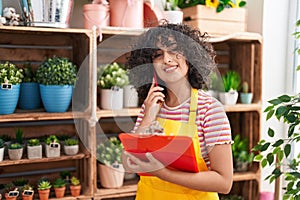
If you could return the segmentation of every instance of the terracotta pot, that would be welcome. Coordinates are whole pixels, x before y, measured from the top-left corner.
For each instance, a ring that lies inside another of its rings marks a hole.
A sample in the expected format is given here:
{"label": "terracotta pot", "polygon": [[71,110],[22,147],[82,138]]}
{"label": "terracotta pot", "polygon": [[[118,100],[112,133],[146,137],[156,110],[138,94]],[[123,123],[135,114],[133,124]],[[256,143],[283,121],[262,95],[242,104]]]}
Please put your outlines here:
{"label": "terracotta pot", "polygon": [[45,189],[47,190],[38,190],[39,195],[39,199],[42,200],[48,200],[49,199],[50,189]]}
{"label": "terracotta pot", "polygon": [[33,195],[26,195],[22,194],[22,200],[33,200]]}
{"label": "terracotta pot", "polygon": [[72,195],[74,197],[79,196],[81,191],[81,185],[73,186],[75,185],[70,185],[71,196]]}
{"label": "terracotta pot", "polygon": [[64,197],[66,188],[64,185],[64,187],[58,188],[54,188],[55,192],[56,198],[60,198]]}
{"label": "terracotta pot", "polygon": [[8,197],[8,193],[5,193],[5,199],[8,200],[17,200],[17,197]]}
{"label": "terracotta pot", "polygon": [[91,29],[94,25],[98,27],[105,27],[109,25],[109,7],[101,4],[86,4],[83,6],[84,22],[84,28],[87,29]]}

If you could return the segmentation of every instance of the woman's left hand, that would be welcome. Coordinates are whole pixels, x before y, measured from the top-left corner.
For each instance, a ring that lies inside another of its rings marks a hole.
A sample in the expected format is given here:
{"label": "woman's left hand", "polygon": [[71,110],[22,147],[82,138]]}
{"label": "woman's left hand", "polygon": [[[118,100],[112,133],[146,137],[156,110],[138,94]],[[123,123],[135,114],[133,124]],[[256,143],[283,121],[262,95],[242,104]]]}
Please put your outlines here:
{"label": "woman's left hand", "polygon": [[155,158],[154,158],[152,154],[148,152],[148,153],[145,154],[148,161],[144,161],[129,153],[125,151],[123,151],[122,156],[122,161],[124,168],[128,171],[136,173],[150,173],[154,175],[158,171],[165,168],[165,166],[159,161]]}

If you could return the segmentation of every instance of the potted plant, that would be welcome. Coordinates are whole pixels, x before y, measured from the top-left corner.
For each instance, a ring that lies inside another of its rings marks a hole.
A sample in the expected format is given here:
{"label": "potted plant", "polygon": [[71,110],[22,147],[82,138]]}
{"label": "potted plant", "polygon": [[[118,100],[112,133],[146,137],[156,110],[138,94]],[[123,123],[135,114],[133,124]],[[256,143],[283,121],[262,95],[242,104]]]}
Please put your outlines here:
{"label": "potted plant", "polygon": [[102,143],[100,143],[97,147],[97,159],[99,163],[98,166],[98,171],[100,179],[101,185],[106,188],[117,188],[122,186],[123,184],[125,172],[121,161],[121,154],[123,150],[123,146],[119,139],[115,137],[111,137]]}
{"label": "potted plant", "polygon": [[60,157],[60,152],[61,146],[59,142],[59,140],[55,135],[51,135],[47,137],[45,142],[46,144],[45,153],[47,158],[54,157]]}
{"label": "potted plant", "polygon": [[39,139],[35,138],[32,138],[28,140],[27,145],[27,153],[28,159],[38,159],[42,158],[42,146]]}
{"label": "potted plant", "polygon": [[23,186],[22,191],[22,200],[32,200],[34,195],[34,191],[31,185],[27,184]]}
{"label": "potted plant", "polygon": [[236,104],[238,97],[238,90],[240,86],[241,80],[240,75],[235,71],[230,70],[222,76],[223,83],[224,87],[224,92],[220,92],[219,94],[219,98],[221,102],[225,105],[232,105]]}
{"label": "potted plant", "polygon": [[13,142],[15,143],[11,143],[8,147],[8,151],[9,159],[12,160],[20,160],[22,158],[23,152],[23,146],[19,143],[17,142]]}
{"label": "potted plant", "polygon": [[65,140],[64,143],[64,151],[66,155],[74,155],[78,153],[79,149],[79,144],[78,144],[79,142],[77,138],[69,138]]}
{"label": "potted plant", "polygon": [[92,29],[93,26],[99,27],[104,27],[109,26],[109,14],[110,16],[109,9],[109,3],[105,0],[93,0],[91,3],[85,4],[83,6],[84,24],[84,28],[87,29]]}
{"label": "potted plant", "polygon": [[48,200],[49,198],[50,193],[50,189],[52,186],[50,182],[51,181],[45,180],[40,180],[37,186],[38,191],[40,200]]}
{"label": "potted plant", "polygon": [[5,148],[3,139],[0,138],[0,162],[3,161],[4,157],[4,152]]}
{"label": "potted plant", "polygon": [[253,161],[254,155],[251,151],[249,154],[249,146],[247,138],[241,138],[241,136],[239,134],[234,137],[234,142],[232,145],[232,149],[234,164],[234,170],[239,172],[246,171],[247,171],[249,163],[250,163]]}
{"label": "potted plant", "polygon": [[18,187],[18,191],[22,191],[22,189],[24,186],[24,185],[28,184],[29,180],[24,178],[25,177],[20,177],[16,179],[12,181],[12,182],[17,189]]}
{"label": "potted plant", "polygon": [[44,60],[37,70],[36,75],[37,80],[40,85],[41,98],[44,106],[47,112],[66,112],[70,105],[74,86],[76,81],[77,71],[76,65],[75,65],[70,61],[66,58],[53,56],[55,57]]}
{"label": "potted plant", "polygon": [[164,7],[164,13],[166,20],[168,20],[169,23],[174,23],[174,24],[178,23],[182,23],[183,19],[183,13],[179,7],[178,6],[179,0],[165,0],[163,1]]}
{"label": "potted plant", "polygon": [[251,104],[253,96],[253,93],[249,92],[249,89],[248,82],[244,81],[242,85],[242,92],[240,93],[240,97],[241,103],[246,104]]}
{"label": "potted plant", "polygon": [[21,86],[20,87],[19,106],[22,109],[30,110],[39,108],[41,103],[39,85],[36,80],[35,73],[34,71],[33,73],[32,67],[30,64],[26,64],[24,68],[24,77],[22,80]]}
{"label": "potted plant", "polygon": [[55,189],[55,194],[56,198],[60,198],[64,197],[66,188],[66,182],[65,180],[61,178],[57,178],[53,183],[54,191]]}
{"label": "potted plant", "polygon": [[17,200],[18,195],[19,197],[19,192],[17,187],[15,187],[15,186],[12,182],[8,182],[10,183],[5,184],[5,199],[8,200]]}
{"label": "potted plant", "polygon": [[80,181],[77,177],[73,176],[72,176],[70,180],[71,182],[70,187],[71,195],[74,197],[79,196],[81,191],[81,186]]}
{"label": "potted plant", "polygon": [[123,69],[121,65],[115,62],[113,64],[109,64],[104,66],[100,66],[100,68],[98,68],[98,79],[97,84],[100,88],[101,98],[101,107],[104,109],[122,109],[123,107],[123,87],[129,84],[129,79],[127,71]]}
{"label": "potted plant", "polygon": [[12,114],[15,110],[16,109],[19,97],[20,89],[20,84],[22,81],[23,75],[23,71],[22,69],[18,69],[15,65],[9,62],[5,62],[7,63],[0,63],[0,110],[0,114]]}

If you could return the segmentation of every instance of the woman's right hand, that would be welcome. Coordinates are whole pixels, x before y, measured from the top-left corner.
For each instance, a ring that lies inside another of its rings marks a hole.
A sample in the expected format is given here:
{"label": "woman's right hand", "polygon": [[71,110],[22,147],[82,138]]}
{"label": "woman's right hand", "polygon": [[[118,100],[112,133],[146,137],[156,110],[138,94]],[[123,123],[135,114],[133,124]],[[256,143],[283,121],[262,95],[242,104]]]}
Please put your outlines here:
{"label": "woman's right hand", "polygon": [[164,103],[165,95],[161,92],[165,89],[164,88],[157,86],[155,86],[155,82],[153,78],[153,81],[148,93],[147,97],[144,102],[145,108],[143,121],[145,120],[151,123],[147,125],[150,125],[155,119],[156,121],[156,117],[161,107],[162,103],[163,101]]}

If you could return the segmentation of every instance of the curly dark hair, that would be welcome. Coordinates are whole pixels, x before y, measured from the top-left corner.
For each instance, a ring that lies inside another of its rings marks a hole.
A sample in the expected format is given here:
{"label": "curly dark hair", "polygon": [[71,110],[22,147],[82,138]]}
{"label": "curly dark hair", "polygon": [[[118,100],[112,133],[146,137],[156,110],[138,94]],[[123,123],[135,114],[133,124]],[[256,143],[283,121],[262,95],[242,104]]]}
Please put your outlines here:
{"label": "curly dark hair", "polygon": [[[169,47],[172,42],[169,38],[174,38],[177,44],[176,51],[182,53],[186,59],[187,64],[189,68],[188,71],[188,80],[193,88],[201,89],[205,88],[205,84],[208,80],[210,73],[214,70],[216,66],[214,58],[215,58],[215,52],[211,44],[207,40],[208,36],[206,33],[202,34],[199,29],[195,29],[185,24],[170,24],[165,22],[158,26],[151,28],[139,37],[136,43],[132,48],[132,50],[127,58],[126,68],[129,69],[129,74],[131,82],[137,88],[140,99],[145,99],[151,86],[154,72],[153,62],[152,59],[158,48],[157,46],[158,42],[167,47]],[[163,81],[158,78],[159,86],[165,87]],[[166,92],[165,88],[164,92]]]}

